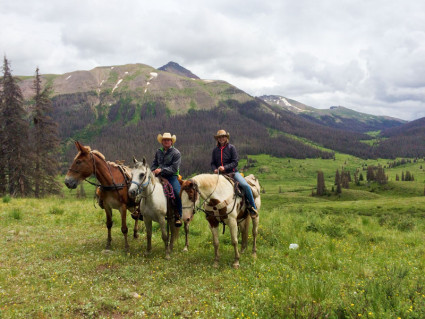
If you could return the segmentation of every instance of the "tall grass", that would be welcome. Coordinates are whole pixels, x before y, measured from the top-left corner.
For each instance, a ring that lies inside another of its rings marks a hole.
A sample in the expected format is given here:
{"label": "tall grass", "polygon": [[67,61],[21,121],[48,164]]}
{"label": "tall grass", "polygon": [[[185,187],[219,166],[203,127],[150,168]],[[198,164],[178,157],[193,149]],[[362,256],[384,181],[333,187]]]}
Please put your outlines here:
{"label": "tall grass", "polygon": [[[125,251],[118,212],[114,212],[112,251],[104,251],[107,233],[104,212],[94,206],[91,199],[77,201],[70,192],[64,198],[34,199],[17,199],[0,205],[0,317],[9,318],[211,318],[425,318],[425,268],[423,235],[425,231],[425,196],[418,196],[394,182],[394,188],[387,193],[381,189],[369,197],[366,184],[356,190],[343,191],[341,197],[334,196],[321,198],[312,197],[307,189],[313,186],[315,177],[291,177],[292,171],[281,170],[281,175],[275,173],[275,168],[287,166],[287,159],[281,160],[257,156],[259,166],[270,167],[269,175],[260,173],[260,180],[267,193],[262,194],[263,205],[261,210],[257,260],[248,251],[241,256],[241,268],[235,271],[231,266],[234,256],[228,232],[220,236],[221,261],[218,270],[212,267],[214,254],[207,222],[202,214],[196,214],[191,226],[189,253],[182,252],[184,240],[182,231],[171,260],[164,260],[164,249],[158,226],[154,229],[152,255],[144,256],[146,244],[142,227],[140,239],[130,241],[130,251]],[[292,165],[307,167],[311,173],[324,163],[320,160],[314,162],[291,159]],[[330,161],[325,163],[330,174],[334,169]],[[291,243],[299,244],[298,250],[288,249]],[[134,221],[129,217],[127,223],[131,229]],[[278,185],[286,190],[279,194]]]}

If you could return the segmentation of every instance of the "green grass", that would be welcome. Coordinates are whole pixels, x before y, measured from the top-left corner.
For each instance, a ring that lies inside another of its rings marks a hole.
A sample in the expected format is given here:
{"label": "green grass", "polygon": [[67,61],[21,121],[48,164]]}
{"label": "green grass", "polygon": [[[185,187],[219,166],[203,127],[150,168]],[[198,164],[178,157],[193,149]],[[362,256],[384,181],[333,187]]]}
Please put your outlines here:
{"label": "green grass", "polygon": [[[145,234],[142,226],[139,240],[129,239],[130,249],[126,253],[120,227],[119,213],[114,212],[112,251],[105,251],[106,232],[104,211],[93,206],[91,185],[85,184],[87,200],[75,200],[75,191],[66,191],[62,198],[34,199],[15,199],[0,204],[0,318],[297,318],[425,318],[425,245],[423,240],[425,229],[425,197],[423,193],[423,173],[419,168],[420,162],[385,171],[392,177],[400,169],[413,171],[418,182],[391,182],[383,186],[363,184],[343,191],[340,196],[311,197],[311,189],[315,186],[316,170],[323,169],[328,189],[336,169],[342,166],[353,169],[362,165],[364,161],[337,153],[336,160],[310,160],[278,159],[265,156],[253,156],[258,162],[251,172],[255,172],[266,191],[262,196],[257,260],[248,251],[241,256],[240,269],[232,269],[233,254],[228,231],[220,237],[221,260],[218,270],[212,267],[214,254],[207,222],[201,213],[196,214],[191,227],[189,253],[183,253],[184,237],[182,231],[171,260],[164,260],[164,250],[158,227],[154,227],[152,255],[145,256]],[[289,250],[290,243],[298,243],[299,249]],[[132,229],[134,221],[128,216],[127,225]],[[367,163],[386,162],[382,160]]]}

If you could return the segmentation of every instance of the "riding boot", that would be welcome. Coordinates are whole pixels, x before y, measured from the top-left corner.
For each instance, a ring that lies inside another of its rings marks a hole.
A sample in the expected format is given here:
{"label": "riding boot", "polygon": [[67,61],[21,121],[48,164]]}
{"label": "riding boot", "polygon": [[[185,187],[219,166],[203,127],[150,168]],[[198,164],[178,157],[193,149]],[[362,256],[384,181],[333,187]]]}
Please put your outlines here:
{"label": "riding boot", "polygon": [[175,212],[175,227],[180,227],[182,226],[182,222],[180,216],[178,212]]}
{"label": "riding boot", "polygon": [[255,218],[258,217],[258,211],[252,206],[248,206],[247,209],[249,211],[251,218]]}

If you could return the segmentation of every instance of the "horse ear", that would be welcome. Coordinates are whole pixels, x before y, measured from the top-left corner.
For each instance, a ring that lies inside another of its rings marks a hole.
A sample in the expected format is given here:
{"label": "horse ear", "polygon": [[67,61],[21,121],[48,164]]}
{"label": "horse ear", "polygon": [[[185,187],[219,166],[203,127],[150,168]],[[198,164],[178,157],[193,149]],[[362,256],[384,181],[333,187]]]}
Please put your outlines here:
{"label": "horse ear", "polygon": [[84,146],[78,141],[76,141],[74,142],[76,147],[78,151],[83,152],[87,151],[86,150]]}
{"label": "horse ear", "polygon": [[144,166],[148,165],[147,164],[146,158],[144,156],[142,161]]}
{"label": "horse ear", "polygon": [[133,162],[136,164],[138,161],[133,154]]}

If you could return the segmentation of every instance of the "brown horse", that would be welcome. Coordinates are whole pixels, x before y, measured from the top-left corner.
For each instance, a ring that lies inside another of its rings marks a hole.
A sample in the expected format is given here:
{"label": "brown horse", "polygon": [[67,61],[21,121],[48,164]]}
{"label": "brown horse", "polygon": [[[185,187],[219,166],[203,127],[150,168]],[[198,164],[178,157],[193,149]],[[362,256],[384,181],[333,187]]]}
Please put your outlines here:
{"label": "brown horse", "polygon": [[[105,209],[106,217],[106,225],[108,229],[107,247],[105,248],[110,249],[112,240],[111,236],[112,220],[112,209],[119,209],[121,216],[121,230],[124,236],[125,242],[125,249],[129,248],[127,237],[128,229],[126,222],[126,215],[127,209],[134,211],[135,209],[134,204],[128,196],[128,188],[131,181],[131,176],[128,178],[116,163],[106,161],[104,155],[95,150],[92,151],[89,146],[84,146],[77,141],[75,142],[78,152],[65,178],[65,185],[71,189],[75,189],[80,182],[92,175],[94,175],[100,184],[96,190],[100,206]],[[134,230],[134,238],[138,238],[137,233],[138,219],[136,218]]]}

